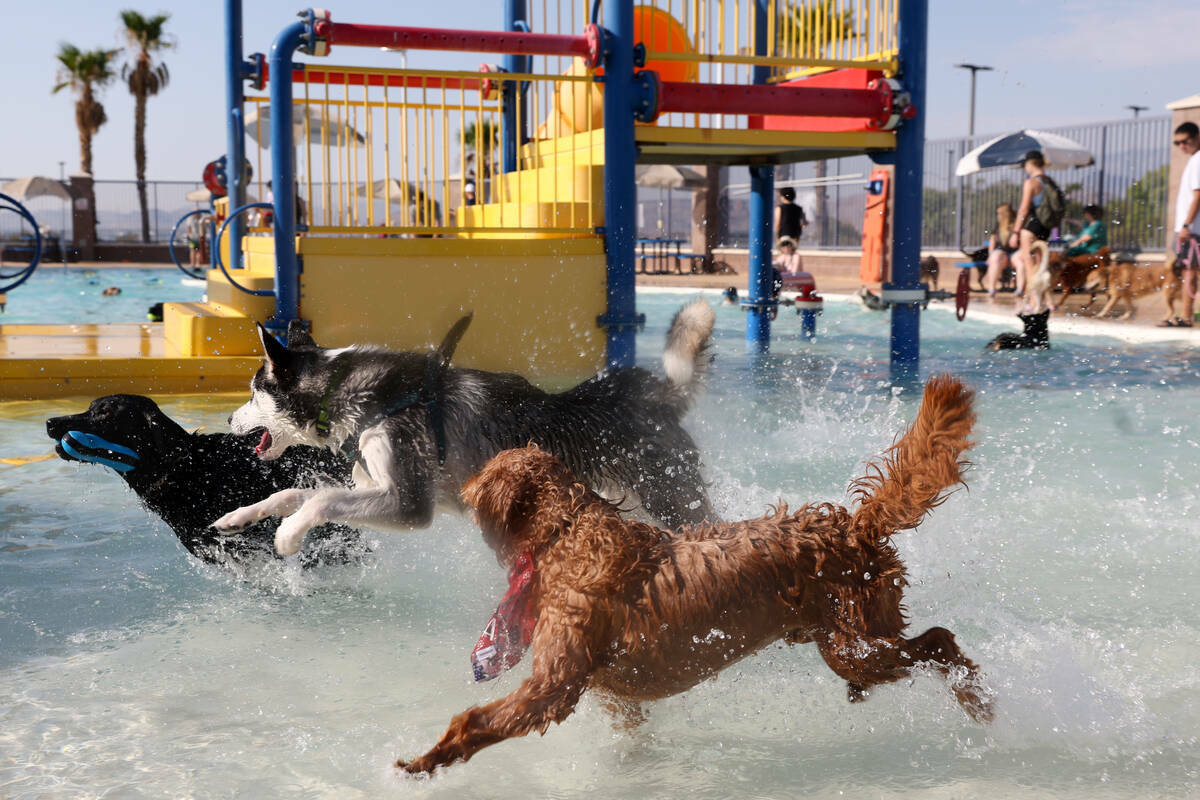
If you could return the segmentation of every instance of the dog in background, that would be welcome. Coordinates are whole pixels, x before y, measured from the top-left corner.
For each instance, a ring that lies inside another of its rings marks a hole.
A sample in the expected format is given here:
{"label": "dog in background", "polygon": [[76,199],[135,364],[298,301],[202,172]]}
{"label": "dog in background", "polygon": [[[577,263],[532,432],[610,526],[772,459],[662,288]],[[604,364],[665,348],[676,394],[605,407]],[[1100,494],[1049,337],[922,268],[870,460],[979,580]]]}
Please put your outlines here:
{"label": "dog in background", "polygon": [[[254,439],[227,433],[207,434],[190,433],[165,414],[152,399],[138,395],[117,394],[95,399],[84,413],[48,418],[46,428],[60,458],[70,461],[101,464],[114,470],[137,495],[144,505],[168,524],[189,553],[209,563],[274,557],[273,544],[277,522],[265,518],[235,536],[221,536],[207,524],[216,515],[265,499],[275,492],[297,485],[349,484],[351,464],[339,455],[310,447],[296,447],[283,458],[264,462],[253,456]],[[305,566],[358,560],[370,552],[358,532],[342,525],[325,525],[314,532],[320,543],[301,561]]]}
{"label": "dog in background", "polygon": [[673,533],[622,518],[614,506],[587,488],[554,456],[534,446],[501,452],[463,486],[462,497],[475,510],[484,538],[506,567],[520,560],[534,565],[529,598],[536,608],[532,676],[509,696],[456,715],[438,744],[415,761],[396,763],[410,773],[425,773],[470,757],[484,747],[564,721],[588,688],[637,713],[639,703],[681,693],[777,640],[816,644],[827,665],[847,683],[850,702],[865,701],[876,685],[906,679],[918,664],[928,665],[946,676],[960,705],[975,721],[988,722],[994,716],[976,665],[961,652],[951,631],[937,626],[908,639],[902,598],[907,573],[890,538],[897,533],[915,528],[961,479],[974,418],[971,393],[960,381],[944,375],[929,382],[915,423],[890,451],[851,485],[857,507],[852,511],[830,503],[803,506],[792,514],[783,505],[757,520],[685,527]]}
{"label": "dog in background", "polygon": [[936,292],[938,289],[938,280],[940,273],[940,266],[937,258],[930,256],[921,259],[919,264],[920,268],[920,282],[926,284]]}
{"label": "dog in background", "polygon": [[258,457],[271,461],[295,443],[346,451],[354,461],[353,489],[288,489],[223,516],[213,524],[220,530],[234,531],[268,516],[286,516],[276,533],[276,550],[285,555],[298,551],[309,528],[332,520],[399,531],[428,526],[438,506],[461,509],[460,486],[499,451],[536,442],[559,456],[593,488],[641,506],[647,514],[669,527],[711,519],[712,511],[700,470],[698,449],[681,422],[706,374],[715,311],[701,299],[679,310],[670,326],[663,358],[666,381],[638,367],[605,371],[566,392],[550,395],[518,376],[448,366],[454,350],[471,321],[469,315],[455,324],[439,348],[430,353],[397,353],[374,347],[319,348],[307,333],[292,325],[286,350],[259,327],[266,360],[251,382],[252,399],[230,417],[231,430],[240,435],[259,433]]}
{"label": "dog in background", "polygon": [[1131,256],[1119,256],[1115,263],[1103,265],[1090,275],[1086,288],[1095,294],[1106,293],[1106,304],[1096,314],[1100,317],[1109,316],[1119,301],[1125,305],[1125,312],[1118,318],[1127,320],[1133,317],[1136,311],[1135,298],[1162,291],[1168,314],[1161,325],[1172,327],[1177,323],[1176,306],[1183,290],[1182,273],[1182,263],[1174,254],[1170,254],[1165,264],[1137,264]]}
{"label": "dog in background", "polygon": [[1024,331],[1019,334],[1008,332],[1000,333],[985,346],[988,351],[995,351],[1015,349],[1038,349],[1043,350],[1050,349],[1048,330],[1048,320],[1051,310],[1047,309],[1037,314],[1018,314],[1024,325]]}

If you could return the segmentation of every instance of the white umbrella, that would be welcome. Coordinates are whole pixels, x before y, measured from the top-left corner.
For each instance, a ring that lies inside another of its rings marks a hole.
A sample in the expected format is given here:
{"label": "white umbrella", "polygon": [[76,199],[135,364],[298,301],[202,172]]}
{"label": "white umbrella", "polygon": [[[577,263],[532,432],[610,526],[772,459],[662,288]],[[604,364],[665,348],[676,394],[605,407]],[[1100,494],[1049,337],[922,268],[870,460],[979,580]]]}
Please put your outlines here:
{"label": "white umbrella", "polygon": [[[197,203],[210,203],[212,199],[212,193],[207,189],[203,188],[200,188],[190,191],[185,194],[185,200]],[[256,199],[252,192],[246,192],[246,202],[255,202]]]}
{"label": "white umbrella", "polygon": [[[304,142],[305,132],[305,121],[307,115],[309,142],[320,145],[324,134],[326,143],[332,146],[349,142],[353,144],[365,144],[365,137],[346,123],[341,121],[339,110],[332,108],[324,115],[320,106],[292,105],[293,135],[296,143]],[[250,110],[246,117],[244,127],[246,135],[266,149],[270,148],[270,107],[266,105],[259,105]],[[261,143],[258,138],[261,129]]]}
{"label": "white umbrella", "polygon": [[1015,133],[997,137],[970,151],[959,161],[955,172],[956,176],[965,176],[987,168],[1020,165],[1028,151],[1037,150],[1042,152],[1048,169],[1076,166],[1087,166],[1094,163],[1093,155],[1079,143],[1061,135],[1027,129]]}
{"label": "white umbrella", "polygon": [[636,184],[643,187],[651,187],[673,189],[687,189],[700,188],[705,185],[705,175],[687,167],[660,164],[658,165],[644,165],[636,168]]}
{"label": "white umbrella", "polygon": [[0,192],[20,201],[46,196],[59,198],[63,200],[70,201],[72,197],[60,181],[48,177],[32,176],[9,181],[0,186]]}

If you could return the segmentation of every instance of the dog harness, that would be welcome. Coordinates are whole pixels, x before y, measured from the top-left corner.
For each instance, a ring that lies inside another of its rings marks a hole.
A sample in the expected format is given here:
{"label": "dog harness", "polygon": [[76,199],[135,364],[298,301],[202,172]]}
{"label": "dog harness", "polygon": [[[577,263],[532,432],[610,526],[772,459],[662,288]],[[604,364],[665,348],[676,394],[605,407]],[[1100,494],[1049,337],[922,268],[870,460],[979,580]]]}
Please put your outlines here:
{"label": "dog harness", "polygon": [[122,474],[135,470],[136,463],[140,458],[136,452],[125,446],[110,442],[97,435],[78,431],[69,431],[60,441],[60,445],[66,453],[81,461],[95,463],[109,467]]}
{"label": "dog harness", "polygon": [[517,664],[528,648],[536,625],[535,606],[530,595],[535,569],[532,553],[526,551],[519,555],[509,573],[509,586],[496,611],[490,618],[470,655],[475,682],[490,681]]}
{"label": "dog harness", "polygon": [[[426,356],[423,385],[419,391],[407,392],[385,407],[361,427],[365,430],[399,411],[420,405],[425,407],[432,428],[437,449],[439,466],[444,465],[446,457],[446,444],[444,410],[439,400],[444,372],[447,365],[444,358],[431,354]],[[325,393],[321,399],[315,428],[322,438],[328,437],[332,427],[330,401],[334,393],[340,386],[349,367],[348,362],[344,362],[335,372]],[[351,461],[357,460],[359,454],[353,437],[348,437],[341,447],[342,452]]]}

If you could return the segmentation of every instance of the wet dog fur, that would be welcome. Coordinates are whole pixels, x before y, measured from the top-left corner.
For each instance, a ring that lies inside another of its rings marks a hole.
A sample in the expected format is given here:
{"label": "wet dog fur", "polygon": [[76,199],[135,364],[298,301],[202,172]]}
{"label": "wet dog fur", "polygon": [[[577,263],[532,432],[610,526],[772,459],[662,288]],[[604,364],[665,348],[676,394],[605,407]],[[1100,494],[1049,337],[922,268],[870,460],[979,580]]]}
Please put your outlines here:
{"label": "wet dog fur", "polygon": [[355,458],[352,489],[288,489],[219,518],[213,525],[229,532],[269,516],[286,516],[276,533],[276,550],[285,555],[298,551],[309,527],[334,520],[387,530],[408,530],[428,526],[437,507],[461,509],[460,486],[499,451],[535,442],[557,455],[591,486],[641,509],[668,527],[712,518],[695,443],[680,423],[710,363],[709,346],[715,313],[702,299],[682,308],[671,324],[663,357],[666,380],[638,367],[605,371],[564,393],[543,392],[518,375],[449,367],[451,356],[471,317],[463,317],[432,353],[399,353],[373,347],[320,349],[306,332],[292,327],[286,349],[260,330],[266,358],[251,384],[252,399],[230,417],[231,430],[241,435],[260,431],[259,457],[273,460],[295,443],[349,450]]}
{"label": "wet dog fur", "polygon": [[815,643],[827,665],[847,683],[850,702],[865,701],[875,686],[904,679],[920,664],[944,674],[959,704],[977,722],[992,719],[991,697],[981,686],[977,666],[960,651],[952,632],[939,626],[907,639],[903,596],[907,573],[890,537],[918,526],[961,480],[973,421],[972,394],[960,381],[944,375],[929,382],[915,423],[888,453],[852,484],[855,510],[827,503],[804,506],[792,513],[783,505],[757,520],[689,526],[672,533],[623,518],[616,508],[587,488],[554,456],[533,446],[502,452],[463,487],[463,497],[475,510],[484,538],[505,567],[527,552],[536,566],[529,602],[536,604],[536,624],[532,638],[532,675],[511,695],[458,714],[438,743],[420,758],[396,764],[411,773],[426,773],[469,758],[484,747],[560,723],[571,714],[584,691],[596,692],[638,717],[639,703],[680,693],[774,642]]}
{"label": "wet dog fur", "polygon": [[[189,432],[164,413],[152,399],[140,395],[118,394],[95,399],[83,413],[48,418],[46,425],[47,435],[56,442],[56,452],[63,460],[81,462],[95,456],[109,463],[147,508],[167,522],[187,552],[206,562],[218,563],[275,557],[273,546],[277,520],[262,519],[235,536],[221,536],[207,524],[215,516],[264,499],[274,493],[293,486],[349,485],[351,464],[339,455],[311,447],[295,447],[282,458],[264,462],[253,455],[254,438],[226,433],[202,434]],[[307,566],[358,560],[370,551],[357,530],[331,523],[313,531],[318,543],[301,562]],[[71,434],[88,434],[136,453],[136,458],[104,448],[91,452]],[[77,459],[66,447],[86,457]]]}

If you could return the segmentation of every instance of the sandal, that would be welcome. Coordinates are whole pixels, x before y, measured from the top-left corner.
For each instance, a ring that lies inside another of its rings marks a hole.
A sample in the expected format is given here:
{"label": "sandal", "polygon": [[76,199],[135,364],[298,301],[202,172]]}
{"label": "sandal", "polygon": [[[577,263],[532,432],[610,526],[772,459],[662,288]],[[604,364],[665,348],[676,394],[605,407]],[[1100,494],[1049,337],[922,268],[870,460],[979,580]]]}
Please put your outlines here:
{"label": "sandal", "polygon": [[1157,327],[1192,327],[1192,323],[1186,321],[1179,317],[1174,317],[1176,318],[1164,320],[1159,323]]}

